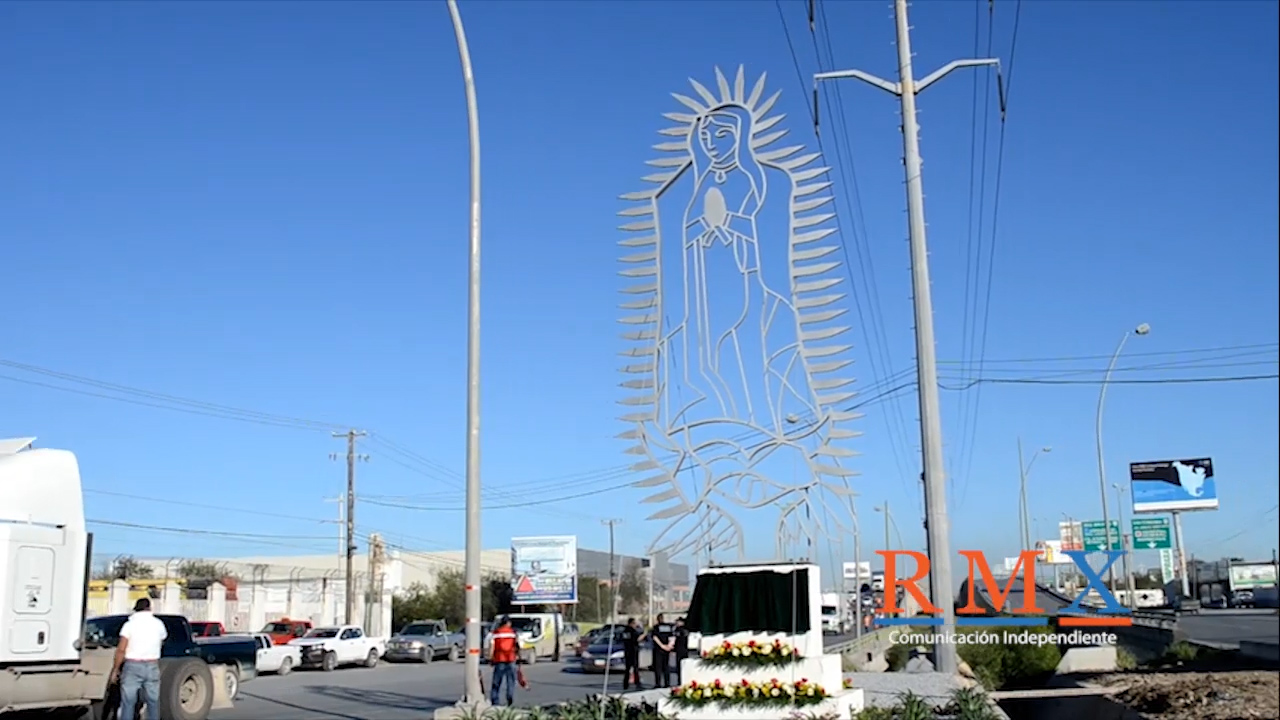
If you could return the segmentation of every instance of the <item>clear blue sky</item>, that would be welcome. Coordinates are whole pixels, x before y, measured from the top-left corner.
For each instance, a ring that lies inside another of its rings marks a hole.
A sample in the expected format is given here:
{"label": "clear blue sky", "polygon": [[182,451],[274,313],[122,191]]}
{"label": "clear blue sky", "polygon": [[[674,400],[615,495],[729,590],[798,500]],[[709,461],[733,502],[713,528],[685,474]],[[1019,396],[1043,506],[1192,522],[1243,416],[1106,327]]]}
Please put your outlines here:
{"label": "clear blue sky", "polygon": [[[467,219],[466,117],[456,49],[444,3],[7,3],[0,4],[0,229],[0,298],[8,309],[0,358],[165,395],[372,430],[359,492],[435,512],[361,504],[359,525],[419,549],[461,548]],[[986,75],[957,73],[921,96],[921,119],[939,350],[945,387],[962,387],[971,377],[1095,380],[1125,329],[1147,321],[1155,330],[1130,344],[1119,379],[1275,374],[1277,336],[1277,3],[1261,2],[1025,2],[1014,55],[985,351],[965,350],[981,336],[984,302],[966,323],[965,297],[985,299],[999,121],[972,153],[975,77],[981,103]],[[793,137],[812,145],[809,80],[801,82],[774,2],[472,2],[461,3],[476,63],[484,142],[484,458],[486,547],[502,547],[511,535],[576,533],[588,548],[608,545],[601,517],[620,517],[619,549],[638,554],[656,529],[627,481],[618,406],[617,195],[635,189],[672,100],[692,76],[712,83],[714,66],[768,73]],[[97,526],[100,552],[197,556],[334,550],[333,506],[344,479],[329,428],[296,429],[147,406],[174,403],[11,367],[0,369],[0,436],[31,435],[80,455],[91,518],[136,524],[289,537],[233,538]],[[942,393],[955,545],[1008,555],[1016,546],[1017,441],[1054,447],[1033,470],[1031,505],[1044,536],[1061,515],[1099,517],[1093,424],[1098,385],[989,384]],[[1112,385],[1105,422],[1109,481],[1124,482],[1130,460],[1214,457],[1223,509],[1185,518],[1190,552],[1267,558],[1277,535],[1277,382],[1264,382]],[[837,207],[851,257],[869,256],[878,308],[855,333],[859,387],[872,399],[913,361],[898,118],[891,96],[848,81],[840,87],[845,128],[824,108],[822,137],[829,156],[848,151],[834,179],[844,197],[856,172],[862,217],[842,198]],[[914,395],[902,393],[867,407],[856,448],[866,551],[882,543],[877,505],[887,499],[906,545],[922,546]],[[813,42],[802,1],[782,4],[802,76],[833,65],[892,74],[896,70],[888,3],[827,1]],[[954,1],[913,6],[918,75],[974,51],[975,16],[986,48],[986,3]],[[1016,2],[997,1],[992,50],[1009,65]],[[970,221],[970,178],[986,157],[985,227]],[[520,509],[499,506],[568,496],[575,499]],[[1186,355],[1177,350],[1266,346]],[[1007,362],[1085,356],[1074,362]]]}

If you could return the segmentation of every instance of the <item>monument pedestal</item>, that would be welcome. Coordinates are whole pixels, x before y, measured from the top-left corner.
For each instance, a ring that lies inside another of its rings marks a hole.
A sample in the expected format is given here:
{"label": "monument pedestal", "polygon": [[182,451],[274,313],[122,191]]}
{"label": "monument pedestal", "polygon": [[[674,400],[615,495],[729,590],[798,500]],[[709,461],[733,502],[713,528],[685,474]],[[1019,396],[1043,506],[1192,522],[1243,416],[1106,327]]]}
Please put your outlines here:
{"label": "monument pedestal", "polygon": [[[695,683],[705,688],[718,682],[725,688],[740,686],[744,680],[753,684],[765,684],[774,681],[792,686],[802,682],[821,687],[827,697],[817,703],[801,704],[738,703],[707,700],[694,705],[668,695],[658,700],[659,714],[678,720],[771,720],[796,715],[848,718],[866,707],[862,689],[843,689],[842,656],[824,653],[821,629],[819,569],[812,564],[772,564],[766,565],[707,568],[700,572],[691,611],[699,605],[702,582],[709,575],[780,573],[790,575],[793,584],[782,588],[780,603],[791,602],[794,618],[792,632],[744,629],[754,627],[779,627],[786,627],[768,616],[740,619],[758,609],[762,601],[756,599],[756,608],[715,608],[721,615],[698,608],[705,615],[697,619],[713,627],[695,627],[699,634],[695,646],[699,656],[681,661],[682,690]],[[777,641],[799,653],[786,664],[744,667],[702,658],[702,654],[728,644],[734,647],[753,642],[757,646],[772,646]],[[757,587],[752,585],[742,588],[732,587],[734,580],[727,578],[707,593],[721,604]],[[763,584],[766,593],[776,583],[767,580]],[[732,614],[733,620],[726,622],[724,616]]]}

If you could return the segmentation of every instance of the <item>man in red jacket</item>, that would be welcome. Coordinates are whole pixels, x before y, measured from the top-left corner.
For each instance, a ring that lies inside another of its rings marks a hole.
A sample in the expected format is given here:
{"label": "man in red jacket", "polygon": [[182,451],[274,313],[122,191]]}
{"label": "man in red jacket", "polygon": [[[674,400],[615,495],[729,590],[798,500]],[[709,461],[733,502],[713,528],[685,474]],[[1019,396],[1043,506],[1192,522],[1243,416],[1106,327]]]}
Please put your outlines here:
{"label": "man in red jacket", "polygon": [[514,687],[516,683],[516,664],[518,657],[518,638],[508,618],[502,616],[490,636],[490,660],[493,670],[490,691],[490,701],[492,705],[498,705],[500,687],[505,685],[506,705],[514,705]]}

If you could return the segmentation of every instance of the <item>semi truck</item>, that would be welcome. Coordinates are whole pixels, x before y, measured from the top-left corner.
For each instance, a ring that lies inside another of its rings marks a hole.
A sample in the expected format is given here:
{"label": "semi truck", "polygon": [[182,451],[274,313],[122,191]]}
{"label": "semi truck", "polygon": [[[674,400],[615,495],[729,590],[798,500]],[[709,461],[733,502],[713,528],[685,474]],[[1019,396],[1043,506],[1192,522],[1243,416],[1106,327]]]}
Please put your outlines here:
{"label": "semi truck", "polygon": [[[35,438],[0,439],[0,715],[31,711],[58,711],[66,716],[108,720],[115,714],[109,681],[115,649],[86,630],[92,537],[86,528],[78,460],[69,450],[34,448]],[[167,720],[206,720],[211,709],[232,707],[227,666],[209,663],[201,656],[181,656],[161,659],[161,716]]]}

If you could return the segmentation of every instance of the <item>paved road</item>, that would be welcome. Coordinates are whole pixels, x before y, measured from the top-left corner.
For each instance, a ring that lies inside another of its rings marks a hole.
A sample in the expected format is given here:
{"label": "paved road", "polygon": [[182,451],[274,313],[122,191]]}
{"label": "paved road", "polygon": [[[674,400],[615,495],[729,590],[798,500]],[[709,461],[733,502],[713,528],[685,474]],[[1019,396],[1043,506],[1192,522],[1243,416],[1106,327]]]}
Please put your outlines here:
{"label": "paved road", "polygon": [[1209,609],[1194,615],[1183,615],[1179,617],[1177,628],[1179,635],[1185,635],[1189,640],[1236,645],[1243,640],[1275,643],[1280,641],[1280,616],[1276,615],[1274,610],[1213,610]]}
{"label": "paved road", "polygon": [[[318,671],[296,671],[284,677],[266,675],[244,684],[234,709],[214,712],[210,720],[366,720],[376,718],[388,720],[421,719],[430,716],[435,709],[456,703],[463,687],[463,663],[436,662],[426,665],[396,665],[384,663],[373,669],[353,668],[326,673]],[[571,664],[543,662],[524,668],[531,686],[529,690],[517,689],[516,702],[520,705],[539,705],[577,699],[604,689],[604,676],[580,674]],[[610,676],[610,692],[621,690],[620,676]],[[645,672],[644,681],[652,683],[652,673]],[[485,685],[489,680],[489,670],[485,667]]]}
{"label": "paved road", "polygon": [[[234,709],[214,712],[209,720],[396,720],[427,718],[435,709],[456,703],[463,686],[463,663],[436,662],[424,665],[382,663],[375,669],[347,668],[328,673],[317,671],[296,671],[284,677],[266,675],[244,684]],[[604,675],[580,673],[574,660],[562,663],[541,662],[524,668],[531,689],[516,691],[516,704],[526,706],[549,704],[579,699],[606,690]],[[621,676],[610,675],[607,692],[621,692]],[[831,636],[825,641],[828,646],[850,640],[853,636]],[[653,682],[653,672],[644,671],[641,679],[650,687]],[[490,671],[486,665],[483,669],[487,689]]]}

